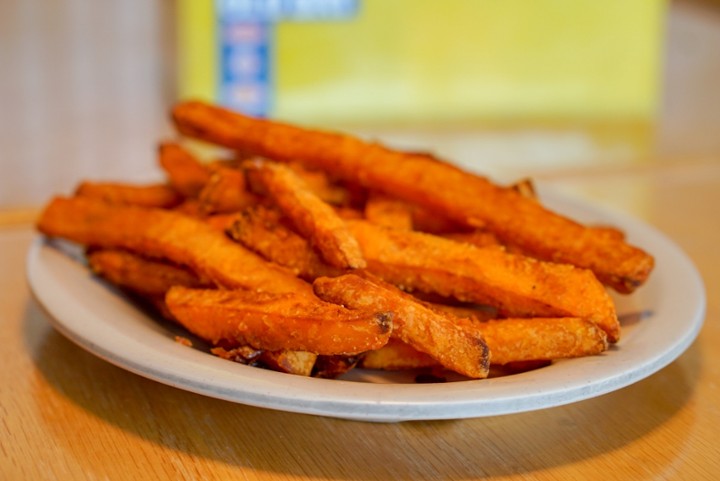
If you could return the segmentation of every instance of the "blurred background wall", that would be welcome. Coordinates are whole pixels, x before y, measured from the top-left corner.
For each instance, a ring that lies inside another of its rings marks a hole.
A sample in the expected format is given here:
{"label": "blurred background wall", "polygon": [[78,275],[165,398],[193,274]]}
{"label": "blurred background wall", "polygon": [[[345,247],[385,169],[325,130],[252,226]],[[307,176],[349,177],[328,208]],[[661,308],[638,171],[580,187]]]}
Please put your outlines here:
{"label": "blurred background wall", "polygon": [[401,147],[431,150],[472,169],[498,177],[510,177],[604,163],[654,162],[720,153],[720,7],[716,2],[647,0],[624,1],[514,0],[503,2],[456,0],[429,2],[365,0],[330,0],[323,2],[265,2],[193,0],[122,1],[96,0],[3,0],[0,11],[0,208],[38,205],[54,192],[68,191],[82,178],[148,181],[160,174],[153,161],[158,140],[173,135],[166,118],[169,106],[178,98],[199,96],[259,114],[325,128],[348,130]]}

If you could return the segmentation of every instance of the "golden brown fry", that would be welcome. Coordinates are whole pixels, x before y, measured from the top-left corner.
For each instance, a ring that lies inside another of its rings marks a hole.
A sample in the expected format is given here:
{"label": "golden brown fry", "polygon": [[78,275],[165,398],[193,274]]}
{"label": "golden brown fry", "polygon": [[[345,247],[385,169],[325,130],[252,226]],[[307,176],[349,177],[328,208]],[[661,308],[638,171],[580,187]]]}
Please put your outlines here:
{"label": "golden brown fry", "polygon": [[164,295],[173,285],[180,285],[188,287],[209,287],[209,283],[201,280],[197,275],[185,268],[160,261],[146,258],[123,250],[113,249],[91,250],[87,255],[89,266],[93,272],[120,287],[145,296],[155,297]]}
{"label": "golden brown fry", "polygon": [[481,322],[474,324],[482,334],[491,350],[492,363],[500,365],[522,361],[550,360],[586,356],[599,354],[607,349],[607,338],[605,332],[588,320],[577,318],[542,318],[522,319],[514,318]]}
{"label": "golden brown fry", "polygon": [[365,354],[360,362],[360,367],[368,369],[387,370],[405,370],[440,366],[437,360],[425,353],[419,351],[408,344],[396,338],[391,338],[387,344],[378,350],[370,351]]}
{"label": "golden brown fry", "polygon": [[297,176],[302,179],[306,186],[319,198],[325,202],[334,206],[346,206],[350,201],[351,195],[347,188],[333,183],[326,172],[318,170],[312,170],[297,162],[291,162],[286,165],[292,169]]}
{"label": "golden brown fry", "polygon": [[366,267],[358,243],[349,232],[343,221],[330,206],[321,200],[305,186],[301,180],[285,165],[264,161],[258,159],[247,167],[255,182],[260,183],[263,190],[281,210],[300,234],[309,240],[311,245],[316,248],[324,260],[332,266],[341,269]]}
{"label": "golden brown fry", "polygon": [[467,243],[480,248],[495,247],[503,247],[495,235],[491,232],[481,229],[477,229],[469,232],[456,232],[440,234],[441,237],[455,241]]}
{"label": "golden brown fry", "polygon": [[76,196],[99,199],[109,203],[128,205],[134,205],[144,207],[169,208],[179,205],[182,201],[182,197],[172,188],[162,184],[136,185],[108,182],[93,182],[85,181],[78,186],[75,192]]}
{"label": "golden brown fry", "polygon": [[193,198],[197,196],[200,191],[210,179],[210,172],[206,165],[202,164],[195,156],[186,149],[177,143],[173,142],[165,142],[160,144],[158,151],[158,160],[160,165],[165,172],[169,183],[175,190],[187,198]]}
{"label": "golden brown fry", "polygon": [[176,212],[127,206],[114,206],[95,199],[55,197],[41,214],[37,228],[47,236],[60,237],[88,246],[123,248],[142,255],[157,258],[163,258],[187,267],[220,287],[233,289],[238,288],[272,292],[299,292],[312,293],[309,284],[293,276],[289,271],[267,262],[204,222]]}
{"label": "golden brown fry", "polygon": [[346,135],[309,130],[281,123],[252,118],[198,101],[177,103],[171,115],[180,133],[232,148],[248,150],[265,157],[285,161],[300,161],[311,167],[328,171],[339,177],[417,204],[468,226],[489,228],[503,241],[517,246],[532,256],[591,269],[601,281],[621,292],[629,293],[644,282],[653,268],[653,258],[642,250],[612,236],[598,236],[593,230],[545,208],[541,203],[523,196],[514,189],[497,186],[486,178],[466,172],[427,156],[399,152]]}
{"label": "golden brown fry", "polygon": [[270,351],[267,350],[262,352],[257,361],[268,368],[276,371],[305,376],[309,376],[312,374],[318,355],[307,351],[294,351],[290,350]]}
{"label": "golden brown fry", "polygon": [[174,317],[191,332],[213,344],[229,341],[271,351],[286,350],[306,351],[326,355],[351,355],[378,348],[386,344],[392,330],[392,314],[379,309],[354,311],[322,301],[313,296],[291,293],[278,294],[265,292],[190,289],[178,286],[171,289],[166,296],[166,302]]}
{"label": "golden brown fry", "polygon": [[261,206],[254,206],[241,212],[228,231],[229,235],[241,244],[272,262],[289,269],[300,278],[311,280],[321,276],[332,276],[339,275],[343,270],[332,267],[323,261],[315,250],[311,248],[309,242],[292,230],[282,222],[278,211]]}
{"label": "golden brown fry", "polygon": [[383,194],[371,192],[365,205],[364,212],[364,217],[370,222],[388,227],[405,230],[413,230],[413,218],[412,207],[405,202],[393,198]]}
{"label": "golden brown fry", "polygon": [[233,213],[258,202],[257,196],[247,190],[245,176],[243,172],[236,169],[225,167],[215,166],[209,180],[198,194],[198,198],[201,212],[207,215],[214,214]]}
{"label": "golden brown fry", "polygon": [[590,271],[569,265],[544,262],[508,253],[496,248],[480,248],[427,234],[388,229],[363,221],[347,221],[349,228],[360,244],[368,264],[368,270],[389,282],[405,289],[436,293],[463,301],[493,306],[505,317],[584,317],[596,323],[607,333],[610,342],[616,342],[620,335],[620,328],[612,299]]}
{"label": "golden brown fry", "polygon": [[363,309],[374,308],[393,312],[393,336],[434,358],[446,368],[472,378],[487,378],[490,361],[488,348],[477,329],[462,325],[447,317],[432,311],[391,286],[383,285],[351,274],[333,278],[318,278],[313,284],[314,291],[321,299],[354,309]]}

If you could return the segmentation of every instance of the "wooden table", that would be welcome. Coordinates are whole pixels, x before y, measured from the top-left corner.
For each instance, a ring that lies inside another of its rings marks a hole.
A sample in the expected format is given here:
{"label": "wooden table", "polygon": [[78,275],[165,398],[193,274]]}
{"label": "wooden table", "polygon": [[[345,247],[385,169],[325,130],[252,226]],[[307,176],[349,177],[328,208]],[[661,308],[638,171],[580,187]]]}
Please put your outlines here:
{"label": "wooden table", "polygon": [[[584,174],[567,172],[545,181],[604,204],[623,204],[624,209],[661,229],[691,256],[704,278],[708,294],[707,318],[697,341],[676,361],[645,380],[615,392],[574,404],[527,413],[466,420],[373,424],[274,411],[217,400],[159,384],[110,365],[77,347],[50,327],[48,316],[31,297],[24,274],[25,255],[34,233],[30,224],[4,213],[5,225],[0,230],[0,363],[0,405],[2,421],[0,425],[0,472],[5,479],[279,479],[609,479],[709,479],[720,473],[720,447],[717,426],[720,421],[720,349],[720,304],[717,294],[720,284],[720,225],[717,208],[720,203],[720,157],[671,164],[603,169]],[[642,202],[630,202],[621,194],[642,192]]]}

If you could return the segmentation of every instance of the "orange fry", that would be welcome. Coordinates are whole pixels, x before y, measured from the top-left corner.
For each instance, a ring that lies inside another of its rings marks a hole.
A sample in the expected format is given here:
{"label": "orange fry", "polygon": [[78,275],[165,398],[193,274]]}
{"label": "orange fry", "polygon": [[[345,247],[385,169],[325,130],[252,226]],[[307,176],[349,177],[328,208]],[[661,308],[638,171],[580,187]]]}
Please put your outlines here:
{"label": "orange fry", "polygon": [[351,310],[321,301],[313,296],[291,293],[279,294],[264,292],[187,289],[179,286],[171,289],[166,296],[166,304],[175,318],[191,332],[213,344],[230,342],[273,351],[282,350],[297,350],[326,355],[351,355],[378,348],[386,344],[392,330],[392,314],[378,310]]}
{"label": "orange fry", "polygon": [[246,247],[262,256],[267,260],[289,269],[300,278],[311,280],[321,276],[332,276],[340,274],[343,270],[332,267],[325,263],[307,241],[283,223],[280,218],[281,214],[276,210],[260,206],[254,206],[242,211],[228,230],[229,235]]}
{"label": "orange fry", "polygon": [[401,292],[390,286],[382,286],[366,279],[351,274],[333,278],[318,278],[313,284],[314,291],[321,299],[354,309],[365,309],[374,308],[393,312],[393,336],[436,359],[439,363],[451,370],[472,378],[485,378],[488,374],[490,360],[488,348],[477,329],[459,324],[447,317],[434,312],[417,302],[410,296]]}
{"label": "orange fry", "polygon": [[312,374],[318,355],[307,351],[284,350],[278,351],[266,351],[261,353],[258,359],[259,363],[276,371],[305,376],[309,376]]}
{"label": "orange fry", "polygon": [[171,187],[161,184],[141,185],[143,186],[109,182],[93,182],[85,181],[78,186],[75,192],[76,196],[99,199],[112,204],[134,205],[144,207],[169,208],[179,205],[182,201],[182,197]]}
{"label": "orange fry", "polygon": [[88,246],[126,249],[136,253],[156,258],[163,258],[188,267],[198,274],[224,288],[239,288],[273,292],[299,292],[312,293],[309,284],[291,275],[289,271],[269,263],[230,239],[213,227],[201,221],[176,212],[127,206],[114,206],[95,199],[55,197],[41,214],[37,228],[48,236],[64,238]]}
{"label": "orange fry", "polygon": [[588,320],[577,318],[534,318],[528,319],[515,318],[473,323],[482,334],[490,348],[492,364],[500,365],[523,361],[550,360],[586,356],[598,354],[606,350],[608,345],[606,334],[596,325]]}
{"label": "orange fry", "polygon": [[253,194],[247,190],[245,176],[243,172],[237,169],[221,166],[215,166],[209,179],[198,194],[199,207],[201,212],[205,214],[220,214],[236,212],[244,208],[257,202],[258,198]]}
{"label": "orange fry", "polygon": [[168,181],[173,188],[187,198],[195,198],[210,178],[210,173],[207,167],[185,148],[178,144],[173,142],[165,142],[160,144],[158,151],[158,160],[160,165],[167,175]]}
{"label": "orange fry", "polygon": [[363,221],[350,221],[346,222],[359,243],[368,264],[368,270],[386,281],[409,290],[433,292],[462,301],[497,307],[501,315],[508,317],[584,317],[598,324],[607,334],[612,343],[620,338],[620,328],[612,299],[590,271],[569,265],[545,262],[505,252],[496,248],[480,248],[427,234],[389,229]]}
{"label": "orange fry", "polygon": [[499,187],[486,178],[463,171],[451,165],[425,155],[399,152],[346,135],[310,130],[268,120],[256,119],[199,101],[177,103],[172,113],[176,127],[183,134],[281,161],[301,161],[311,167],[328,171],[339,177],[414,203],[471,227],[488,227],[504,242],[515,245],[532,256],[591,269],[601,281],[610,285],[620,292],[629,293],[644,282],[653,268],[653,257],[615,236],[598,236],[593,230],[548,209],[534,199],[526,197],[513,188]]}
{"label": "orange fry", "polygon": [[412,207],[405,202],[375,192],[371,192],[364,207],[364,215],[367,220],[373,223],[403,230],[413,230],[413,216]]}
{"label": "orange fry", "polygon": [[123,250],[113,249],[102,249],[89,252],[87,256],[90,268],[98,275],[118,286],[145,296],[155,297],[164,295],[172,286],[179,285],[190,287],[209,287],[208,283],[202,281],[192,272],[182,267],[165,262],[146,258]]}
{"label": "orange fry", "polygon": [[248,173],[254,181],[258,182],[266,193],[285,215],[300,234],[309,240],[311,244],[329,265],[339,268],[361,268],[366,265],[357,242],[347,229],[343,221],[330,206],[318,198],[291,169],[284,165],[266,161],[258,160],[248,165]]}
{"label": "orange fry", "polygon": [[386,345],[377,350],[367,352],[362,358],[360,362],[360,366],[367,369],[388,370],[392,371],[397,370],[405,370],[440,366],[437,360],[429,355],[418,350],[406,343],[396,338],[391,338]]}

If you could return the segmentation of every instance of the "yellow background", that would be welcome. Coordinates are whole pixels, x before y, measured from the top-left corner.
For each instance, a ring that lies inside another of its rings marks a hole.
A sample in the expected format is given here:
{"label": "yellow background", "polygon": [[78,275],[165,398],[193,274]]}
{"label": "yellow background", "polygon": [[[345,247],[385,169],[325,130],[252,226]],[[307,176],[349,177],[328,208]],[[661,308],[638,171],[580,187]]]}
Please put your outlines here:
{"label": "yellow background", "polygon": [[[279,21],[276,28],[275,57],[275,102],[271,116],[304,123],[385,124],[469,122],[477,120],[520,119],[647,120],[655,115],[658,105],[664,16],[667,3],[663,0],[610,0],[602,2],[586,0],[453,0],[421,2],[410,0],[361,0],[358,15],[353,19],[318,22]],[[214,14],[211,1],[179,1],[180,97],[198,96],[214,99],[217,81]]]}

